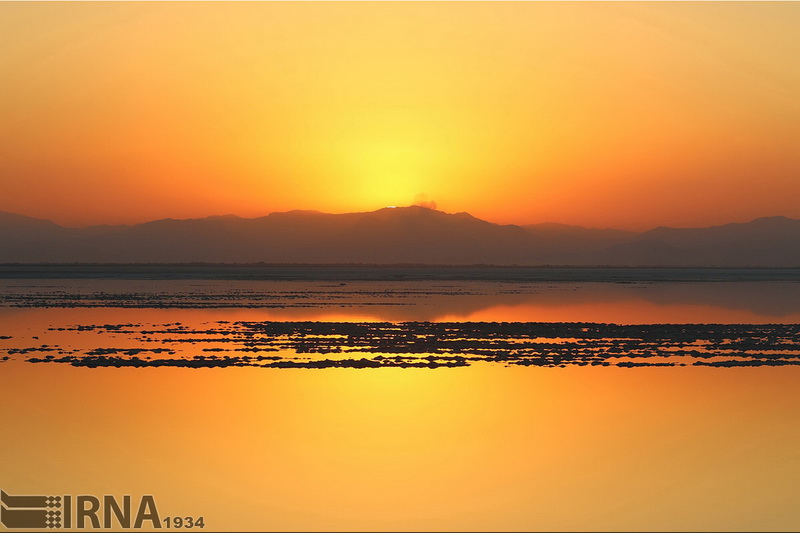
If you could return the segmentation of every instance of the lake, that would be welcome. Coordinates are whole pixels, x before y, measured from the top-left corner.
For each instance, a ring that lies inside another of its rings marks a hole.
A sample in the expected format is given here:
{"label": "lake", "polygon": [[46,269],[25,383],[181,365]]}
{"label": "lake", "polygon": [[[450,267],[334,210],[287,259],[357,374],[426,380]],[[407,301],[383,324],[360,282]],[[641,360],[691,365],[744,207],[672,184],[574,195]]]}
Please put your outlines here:
{"label": "lake", "polygon": [[0,285],[0,375],[5,435],[0,465],[2,489],[13,494],[154,494],[161,516],[202,516],[207,530],[798,530],[800,513],[793,500],[800,487],[800,386],[800,286],[793,270],[775,276],[755,271],[650,272],[589,270],[572,272],[517,270],[515,276],[478,269],[457,279],[451,272],[401,269],[389,275],[344,269],[337,275],[264,275],[261,269],[244,276],[224,274],[144,275],[70,274],[25,276],[6,274]]}

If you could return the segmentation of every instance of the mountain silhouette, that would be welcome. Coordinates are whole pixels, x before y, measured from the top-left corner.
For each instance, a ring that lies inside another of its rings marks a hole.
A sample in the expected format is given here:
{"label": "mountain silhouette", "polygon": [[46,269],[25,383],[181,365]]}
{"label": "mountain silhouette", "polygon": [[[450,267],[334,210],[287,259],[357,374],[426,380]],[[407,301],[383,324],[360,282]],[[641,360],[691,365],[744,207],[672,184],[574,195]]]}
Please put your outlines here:
{"label": "mountain silhouette", "polygon": [[597,256],[598,261],[605,259],[613,261],[617,264],[641,264],[669,266],[741,266],[764,267],[800,267],[800,221],[781,216],[757,218],[749,223],[734,223],[704,228],[674,228],[660,227],[640,234],[630,241],[610,247]]}
{"label": "mountain silhouette", "polygon": [[417,205],[358,213],[332,214],[315,211],[287,211],[256,218],[243,218],[231,215],[191,219],[163,219],[135,225],[95,226],[68,229],[46,220],[9,213],[0,213],[0,262],[53,262],[134,263],[139,262],[304,263],[548,265],[605,266],[800,267],[800,220],[778,217],[760,218],[748,223],[737,223],[705,228],[658,228],[640,233],[609,229],[594,229],[559,224],[501,225],[479,219],[465,212],[451,214]]}

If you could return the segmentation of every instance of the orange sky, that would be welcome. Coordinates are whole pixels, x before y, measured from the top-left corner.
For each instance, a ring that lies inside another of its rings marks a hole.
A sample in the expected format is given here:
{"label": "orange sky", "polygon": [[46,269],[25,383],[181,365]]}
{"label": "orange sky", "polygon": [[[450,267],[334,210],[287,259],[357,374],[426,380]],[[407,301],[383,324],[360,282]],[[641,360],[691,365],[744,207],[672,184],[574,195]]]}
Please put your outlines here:
{"label": "orange sky", "polygon": [[230,213],[251,217],[294,208],[344,213],[410,203],[422,193],[447,212],[468,211],[479,217],[503,223],[561,222],[588,226],[645,229],[658,225],[687,226],[716,224],[778,214],[800,218],[800,60],[800,2],[617,2],[442,2],[51,3],[2,2],[0,10],[0,210],[48,218],[67,225],[138,222],[163,217],[185,218]]}

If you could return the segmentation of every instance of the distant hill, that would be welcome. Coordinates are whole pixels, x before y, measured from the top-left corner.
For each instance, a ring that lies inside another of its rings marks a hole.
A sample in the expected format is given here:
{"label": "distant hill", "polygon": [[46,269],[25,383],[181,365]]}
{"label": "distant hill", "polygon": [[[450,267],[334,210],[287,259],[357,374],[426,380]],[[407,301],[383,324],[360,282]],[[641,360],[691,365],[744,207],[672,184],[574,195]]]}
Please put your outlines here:
{"label": "distant hill", "polygon": [[748,223],[701,228],[658,228],[641,233],[554,224],[500,225],[478,219],[465,212],[452,214],[413,205],[361,213],[331,214],[314,211],[288,211],[250,219],[229,215],[185,220],[165,219],[134,225],[65,228],[50,221],[8,213],[0,213],[0,262],[215,262],[424,264],[571,265],[591,266],[706,266],[733,267],[756,266],[800,266],[800,221],[781,217],[760,218]]}
{"label": "distant hill", "polygon": [[664,266],[680,266],[686,264],[701,266],[768,266],[793,267],[800,266],[800,221],[781,216],[757,218],[749,223],[734,223],[704,228],[673,228],[661,227],[639,234],[633,242],[612,247],[605,251],[606,256],[626,264],[644,261],[651,263],[657,261]]}

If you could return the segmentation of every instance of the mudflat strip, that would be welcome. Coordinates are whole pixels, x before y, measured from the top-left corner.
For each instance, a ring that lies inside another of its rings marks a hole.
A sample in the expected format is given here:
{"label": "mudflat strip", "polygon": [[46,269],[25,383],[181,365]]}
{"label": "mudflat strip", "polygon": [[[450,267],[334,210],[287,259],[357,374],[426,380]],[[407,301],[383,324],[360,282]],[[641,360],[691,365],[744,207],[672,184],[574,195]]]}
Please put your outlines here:
{"label": "mudflat strip", "polygon": [[25,361],[33,363],[62,363],[84,367],[146,367],[169,366],[200,368],[239,366],[283,368],[312,368],[451,367],[485,363],[550,367],[564,367],[569,365],[636,366],[775,366],[800,364],[800,324],[668,324],[626,325],[595,323],[513,322],[288,322],[216,321],[197,328],[177,322],[166,324],[99,324],[52,327],[47,331],[57,335],[83,336],[77,344],[40,344],[20,345],[13,336],[6,336],[0,351],[0,360]]}

